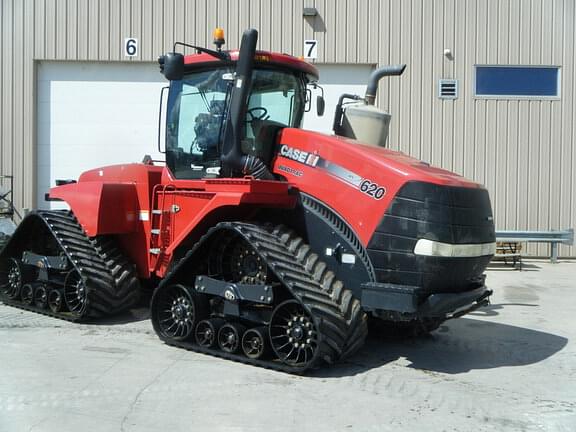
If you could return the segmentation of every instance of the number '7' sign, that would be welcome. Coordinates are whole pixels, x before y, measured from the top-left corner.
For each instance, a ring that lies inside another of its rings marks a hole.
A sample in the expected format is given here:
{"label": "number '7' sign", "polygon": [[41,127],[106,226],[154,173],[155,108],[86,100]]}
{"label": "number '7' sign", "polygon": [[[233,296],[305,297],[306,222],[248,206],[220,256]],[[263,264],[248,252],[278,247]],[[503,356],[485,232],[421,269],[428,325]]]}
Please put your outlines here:
{"label": "number '7' sign", "polygon": [[318,44],[317,40],[305,40],[304,43],[304,58],[312,59],[316,59],[317,57],[317,50]]}

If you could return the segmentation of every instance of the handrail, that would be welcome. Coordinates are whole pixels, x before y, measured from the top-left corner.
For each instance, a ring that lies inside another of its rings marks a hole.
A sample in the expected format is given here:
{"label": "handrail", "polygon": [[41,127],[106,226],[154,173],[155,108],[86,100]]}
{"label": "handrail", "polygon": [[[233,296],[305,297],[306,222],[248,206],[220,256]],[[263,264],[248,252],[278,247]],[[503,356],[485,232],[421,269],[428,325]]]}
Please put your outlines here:
{"label": "handrail", "polygon": [[537,231],[511,231],[513,230],[496,231],[496,240],[499,242],[545,242],[551,244],[551,254],[550,258],[553,263],[557,262],[558,256],[558,244],[561,243],[567,245],[574,245],[574,229],[570,228],[565,230]]}
{"label": "handrail", "polygon": [[569,245],[574,245],[574,229],[567,229],[565,230],[541,231],[496,231],[496,237],[498,241],[516,241],[539,242],[558,242]]}

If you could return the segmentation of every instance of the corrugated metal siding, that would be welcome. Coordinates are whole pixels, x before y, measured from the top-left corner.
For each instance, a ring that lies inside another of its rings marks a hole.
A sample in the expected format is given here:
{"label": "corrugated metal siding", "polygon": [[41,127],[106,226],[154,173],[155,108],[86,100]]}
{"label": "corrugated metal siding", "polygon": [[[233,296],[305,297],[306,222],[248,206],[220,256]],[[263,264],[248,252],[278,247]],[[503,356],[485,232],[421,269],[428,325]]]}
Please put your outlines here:
{"label": "corrugated metal siding", "polygon": [[[35,60],[82,60],[125,61],[122,48],[124,38],[130,36],[139,38],[140,56],[128,61],[150,61],[169,48],[174,40],[183,40],[201,45],[210,45],[212,28],[218,25],[226,28],[229,47],[237,47],[242,30],[250,26],[260,29],[260,48],[302,55],[303,39],[313,38],[319,41],[319,63],[409,64],[403,77],[383,81],[378,102],[394,114],[390,138],[391,147],[460,173],[484,184],[490,189],[498,227],[510,229],[552,229],[576,226],[576,130],[574,126],[576,77],[574,59],[576,55],[575,1],[569,0],[250,0],[0,0],[1,31],[0,56],[2,63],[0,70],[0,173],[15,175],[15,204],[19,209],[32,206],[35,198]],[[561,66],[561,100],[497,100],[475,99],[473,95],[474,64],[552,64]],[[459,79],[460,97],[454,101],[437,99],[437,81],[441,78]],[[318,8],[317,18],[303,18],[303,6]],[[530,245],[529,252],[547,255],[547,245]],[[445,48],[453,49],[454,61],[448,60],[442,55]],[[560,254],[576,256],[574,249],[563,247]]]}

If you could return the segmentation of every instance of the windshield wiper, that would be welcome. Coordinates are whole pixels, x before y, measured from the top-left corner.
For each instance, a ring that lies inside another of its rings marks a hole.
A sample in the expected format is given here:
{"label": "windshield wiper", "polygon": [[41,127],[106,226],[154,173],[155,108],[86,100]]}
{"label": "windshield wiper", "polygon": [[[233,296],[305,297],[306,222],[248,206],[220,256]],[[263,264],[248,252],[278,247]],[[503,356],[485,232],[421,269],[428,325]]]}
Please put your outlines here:
{"label": "windshield wiper", "polygon": [[210,55],[223,61],[230,61],[230,56],[228,52],[218,51],[213,50],[188,44],[181,42],[175,42],[173,46],[173,52],[177,51],[176,50],[176,46],[179,45],[195,49],[199,53],[205,53]]}

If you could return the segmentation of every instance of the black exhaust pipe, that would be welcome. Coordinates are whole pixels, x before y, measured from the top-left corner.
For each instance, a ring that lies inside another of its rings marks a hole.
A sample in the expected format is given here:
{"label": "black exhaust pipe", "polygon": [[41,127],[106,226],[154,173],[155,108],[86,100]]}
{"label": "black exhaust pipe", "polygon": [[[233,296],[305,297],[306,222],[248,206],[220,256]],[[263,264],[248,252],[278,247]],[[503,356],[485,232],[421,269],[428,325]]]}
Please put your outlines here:
{"label": "black exhaust pipe", "polygon": [[244,133],[246,110],[251,89],[255,55],[258,38],[258,32],[254,29],[248,29],[243,33],[235,75],[230,97],[229,110],[223,135],[222,152],[222,167],[224,176],[250,175],[260,179],[273,179],[273,177],[263,162],[254,156],[242,154],[241,141]]}
{"label": "black exhaust pipe", "polygon": [[386,76],[397,76],[402,74],[406,68],[406,64],[399,65],[391,65],[382,67],[373,71],[370,76],[365,96],[365,103],[368,105],[374,105],[377,92],[378,88],[378,84],[380,79]]}

